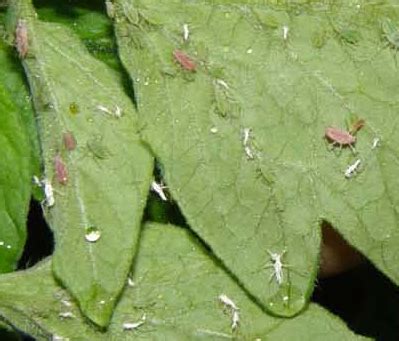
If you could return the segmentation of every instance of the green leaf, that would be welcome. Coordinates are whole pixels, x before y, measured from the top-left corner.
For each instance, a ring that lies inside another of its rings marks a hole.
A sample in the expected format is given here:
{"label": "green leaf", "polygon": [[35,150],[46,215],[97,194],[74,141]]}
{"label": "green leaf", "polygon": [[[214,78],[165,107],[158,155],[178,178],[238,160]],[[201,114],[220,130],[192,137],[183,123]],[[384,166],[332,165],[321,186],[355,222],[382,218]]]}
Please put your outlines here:
{"label": "green leaf", "polygon": [[[37,132],[37,126],[33,111],[28,88],[25,82],[23,70],[15,52],[4,41],[0,40],[0,63],[2,70],[0,73],[0,84],[3,84],[8,93],[9,98],[18,109],[20,117],[20,129],[24,129],[24,133],[29,140],[29,147],[31,151],[31,171],[31,177],[34,175],[39,175],[41,172],[41,159],[39,143]],[[40,200],[41,196],[37,191],[33,191],[33,195]]]}
{"label": "green leaf", "polygon": [[[75,34],[62,25],[42,22],[35,18],[34,11],[27,1],[14,1],[10,16],[16,25],[17,19],[25,20],[28,33],[29,48],[23,64],[27,74],[40,124],[40,136],[44,160],[46,180],[53,184],[55,203],[45,209],[46,218],[55,233],[56,246],[53,264],[54,273],[78,301],[83,313],[98,326],[105,327],[108,323],[118,296],[122,289],[135,252],[141,219],[152,174],[152,158],[138,140],[135,112],[129,97],[125,93],[118,74],[91,56]],[[70,141],[66,144],[65,137]]]}
{"label": "green leaf", "polygon": [[[361,339],[348,330],[340,320],[313,304],[301,315],[292,319],[280,319],[269,316],[250,300],[234,280],[219,267],[187,230],[172,226],[153,224],[144,228],[139,250],[132,278],[133,286],[127,286],[114,313],[112,321],[107,332],[102,333],[87,324],[74,303],[65,291],[58,286],[51,275],[49,260],[29,270],[0,277],[0,317],[41,340],[45,340],[54,334],[64,338],[88,340],[133,340],[140,338],[151,340],[189,340],[202,339],[213,340],[230,338],[254,340],[258,338],[276,340],[322,339],[327,340],[352,340]],[[217,300],[220,294],[225,294],[235,301],[239,309],[240,323],[236,331],[231,331],[231,312]],[[145,322],[135,330],[123,330],[123,324],[140,321],[145,314]]]}
{"label": "green leaf", "polygon": [[[31,184],[31,150],[29,144],[29,138],[20,108],[14,104],[12,96],[0,82],[0,144],[1,148],[0,167],[0,192],[1,196],[0,205],[0,273],[13,271],[22,252],[26,238],[26,220],[29,207]],[[1,64],[1,73],[10,71],[6,65]]]}
{"label": "green leaf", "polygon": [[[387,39],[381,34],[378,20],[388,15],[399,25],[399,8],[382,3],[371,7],[363,0],[356,7],[342,1],[320,5],[318,1],[302,3],[243,1],[135,1],[119,0],[115,2],[115,26],[121,58],[134,83],[144,137],[165,168],[165,181],[191,226],[251,294],[271,313],[283,316],[293,316],[303,308],[311,293],[318,266],[321,218],[331,222],[349,242],[364,253],[373,263],[393,280],[399,284],[398,256],[399,231],[398,152],[398,71],[395,61],[398,46],[386,46]],[[330,126],[345,129],[345,119],[354,114],[366,120],[366,127],[357,133],[356,156],[348,147],[332,151],[324,137],[325,128]],[[270,253],[284,254],[283,278],[279,280],[273,276]],[[183,51],[197,67],[176,59],[175,52]],[[359,159],[362,165],[346,178],[345,171]],[[188,26],[189,38],[184,40],[184,24]],[[377,138],[380,146],[371,148]]]}

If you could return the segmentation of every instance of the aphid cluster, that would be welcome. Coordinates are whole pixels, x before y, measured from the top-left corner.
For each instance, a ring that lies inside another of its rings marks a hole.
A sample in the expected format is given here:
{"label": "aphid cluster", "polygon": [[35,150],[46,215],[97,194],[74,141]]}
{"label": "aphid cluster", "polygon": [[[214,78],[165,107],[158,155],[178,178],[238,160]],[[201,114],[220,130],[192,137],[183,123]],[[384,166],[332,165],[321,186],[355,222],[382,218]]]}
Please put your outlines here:
{"label": "aphid cluster", "polygon": [[232,324],[231,325],[232,330],[235,330],[238,326],[240,321],[239,310],[239,309],[232,299],[230,299],[227,295],[223,294],[220,294],[218,298],[221,303],[230,311],[231,315]]}

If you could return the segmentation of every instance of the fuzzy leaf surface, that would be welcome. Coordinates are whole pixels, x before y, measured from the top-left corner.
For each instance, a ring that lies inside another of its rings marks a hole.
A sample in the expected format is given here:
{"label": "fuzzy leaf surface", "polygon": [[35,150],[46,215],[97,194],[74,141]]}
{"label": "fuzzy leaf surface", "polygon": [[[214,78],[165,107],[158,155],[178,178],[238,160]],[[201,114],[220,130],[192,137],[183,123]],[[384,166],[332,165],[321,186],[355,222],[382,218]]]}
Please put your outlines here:
{"label": "fuzzy leaf surface", "polygon": [[[12,96],[1,83],[0,86],[0,144],[1,148],[0,169],[0,273],[13,271],[22,252],[26,238],[26,223],[29,206],[31,185],[31,173],[32,169],[30,161],[31,151],[29,144],[29,138],[18,106],[16,106],[12,100]],[[7,72],[7,68],[2,66],[3,72]]]}
{"label": "fuzzy leaf surface", "polygon": [[[55,203],[45,211],[46,218],[55,234],[56,246],[53,263],[53,269],[56,276],[77,300],[84,314],[97,325],[104,327],[108,324],[117,298],[122,289],[134,255],[143,210],[152,173],[152,158],[138,140],[134,108],[129,97],[125,93],[118,74],[91,56],[76,35],[62,25],[42,22],[35,18],[34,10],[27,1],[14,1],[10,15],[16,28],[18,18],[24,20],[28,31],[29,50],[23,64],[27,74],[40,124],[40,136],[43,153],[46,179],[52,183],[54,189]],[[65,133],[73,137],[76,143],[65,143]]]}
{"label": "fuzzy leaf surface", "polygon": [[[317,271],[320,242],[320,220],[327,220],[353,245],[395,282],[399,283],[398,256],[399,231],[398,152],[398,69],[395,63],[396,46],[391,43],[399,32],[399,9],[387,3],[371,4],[362,0],[356,5],[343,1],[278,4],[274,1],[137,1],[117,0],[115,4],[115,25],[121,58],[134,83],[144,138],[164,166],[166,182],[173,197],[178,203],[191,226],[251,294],[271,313],[283,316],[293,316],[305,306],[312,291],[314,278]],[[324,136],[327,126],[348,130],[357,119],[364,119],[367,125],[356,134],[356,156],[349,147],[332,150]],[[276,279],[269,252],[283,255],[282,278]],[[388,18],[398,31],[382,32],[380,22]],[[344,173],[358,160],[361,164],[347,178]]]}
{"label": "fuzzy leaf surface", "polygon": [[[327,340],[354,340],[363,339],[351,333],[341,321],[316,305],[311,304],[304,313],[294,319],[282,319],[269,316],[250,300],[233,279],[211,259],[204,249],[190,234],[187,230],[168,225],[151,224],[144,228],[132,278],[133,286],[127,285],[117,306],[108,330],[102,333],[88,325],[80,314],[79,310],[66,291],[60,288],[52,278],[50,259],[32,269],[0,277],[0,317],[41,340],[46,340],[53,335],[74,340],[195,340],[252,339],[261,338],[287,340],[320,339]],[[236,331],[231,331],[231,312],[218,301],[218,296],[223,293],[232,298],[240,310],[240,324]],[[145,314],[145,322],[135,330],[123,330],[123,323],[132,323],[140,321]],[[73,314],[70,318],[62,317],[67,313]]]}

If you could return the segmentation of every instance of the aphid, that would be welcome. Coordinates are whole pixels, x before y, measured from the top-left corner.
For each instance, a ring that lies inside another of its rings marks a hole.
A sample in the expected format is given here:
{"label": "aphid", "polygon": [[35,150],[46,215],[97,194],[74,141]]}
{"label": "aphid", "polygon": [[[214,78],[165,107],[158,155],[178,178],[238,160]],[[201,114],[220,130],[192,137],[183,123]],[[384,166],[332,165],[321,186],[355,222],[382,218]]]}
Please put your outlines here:
{"label": "aphid", "polygon": [[106,0],[105,3],[106,8],[106,12],[109,18],[113,19],[115,15],[115,11],[114,6],[112,2],[113,1]]}
{"label": "aphid", "polygon": [[72,132],[68,131],[68,132],[63,133],[63,142],[65,147],[68,151],[72,151],[76,148],[77,144],[77,142]]}
{"label": "aphid", "polygon": [[352,146],[356,141],[356,137],[352,135],[350,134],[352,133],[337,128],[331,127],[327,127],[325,130],[325,137],[330,141],[331,141],[333,146],[335,145],[339,145],[340,147],[349,146],[353,151],[353,146]]}
{"label": "aphid", "polygon": [[73,318],[74,316],[75,315],[71,312],[61,312],[63,313],[59,313],[59,317],[66,319],[67,318]]}
{"label": "aphid", "polygon": [[269,254],[271,259],[272,264],[270,265],[265,266],[268,267],[273,267],[274,271],[271,275],[269,279],[275,278],[279,286],[283,283],[283,268],[285,268],[288,266],[282,263],[282,258],[287,250],[284,250],[281,254],[275,253],[268,251]]}
{"label": "aphid", "polygon": [[123,329],[126,330],[133,330],[138,328],[144,324],[146,320],[146,315],[144,314],[140,321],[136,322],[130,323],[129,322],[123,323]]}
{"label": "aphid", "polygon": [[15,33],[15,45],[18,52],[20,58],[25,58],[28,52],[29,46],[28,35],[28,31],[26,23],[26,21],[22,19],[18,19],[18,20]]}
{"label": "aphid", "polygon": [[344,174],[346,178],[349,178],[353,176],[359,167],[361,163],[361,161],[362,160],[358,159],[353,164],[349,165]]}
{"label": "aphid", "polygon": [[289,27],[286,25],[284,25],[283,28],[283,39],[286,40],[287,40],[289,31]]}
{"label": "aphid", "polygon": [[121,118],[122,116],[122,112],[121,108],[117,105],[115,105],[115,111],[112,111],[105,107],[106,106],[99,105],[98,104],[97,109],[107,114],[116,118]]}
{"label": "aphid", "polygon": [[239,310],[239,309],[236,305],[227,295],[223,294],[220,294],[218,298],[220,302],[224,304],[224,305],[230,309],[235,310]]}
{"label": "aphid", "polygon": [[254,154],[251,148],[248,144],[249,144],[251,128],[244,128],[243,133],[243,143],[245,154],[247,155],[248,159],[254,159]]}
{"label": "aphid", "polygon": [[349,131],[350,134],[353,135],[357,133],[360,129],[364,127],[365,123],[365,120],[363,119],[357,119],[352,125]]}
{"label": "aphid", "polygon": [[238,327],[240,320],[239,314],[238,310],[234,310],[233,313],[232,319],[232,323],[231,327],[233,331],[234,330]]}
{"label": "aphid", "polygon": [[184,52],[180,50],[176,49],[173,52],[174,59],[182,66],[182,68],[188,71],[195,72],[196,70],[196,63]]}
{"label": "aphid", "polygon": [[42,204],[44,203],[47,207],[52,207],[55,203],[53,188],[50,181],[47,179],[39,180],[38,176],[33,176],[33,181],[35,184],[43,189],[45,196],[45,198]]}
{"label": "aphid", "polygon": [[151,190],[158,194],[160,198],[164,201],[166,201],[168,200],[163,190],[167,188],[167,187],[162,184],[162,182],[160,183],[155,182],[157,181],[153,181],[151,184]]}
{"label": "aphid", "polygon": [[188,26],[188,24],[184,24],[183,27],[183,39],[186,43],[188,41],[190,32]]}
{"label": "aphid", "polygon": [[54,158],[54,164],[56,176],[57,181],[61,184],[64,185],[66,185],[68,181],[68,173],[65,165],[59,153]]}
{"label": "aphid", "polygon": [[53,188],[50,181],[47,179],[43,179],[41,182],[44,189],[45,197],[45,203],[47,207],[52,207],[55,203]]}
{"label": "aphid", "polygon": [[232,322],[231,326],[232,330],[234,330],[238,327],[240,319],[239,314],[239,309],[235,303],[226,295],[225,294],[221,294],[218,298],[220,302],[224,304],[224,306],[228,308],[231,312],[232,316],[231,317]]}
{"label": "aphid", "polygon": [[379,146],[380,142],[380,138],[376,137],[373,139],[373,140],[371,149],[373,150],[377,148]]}

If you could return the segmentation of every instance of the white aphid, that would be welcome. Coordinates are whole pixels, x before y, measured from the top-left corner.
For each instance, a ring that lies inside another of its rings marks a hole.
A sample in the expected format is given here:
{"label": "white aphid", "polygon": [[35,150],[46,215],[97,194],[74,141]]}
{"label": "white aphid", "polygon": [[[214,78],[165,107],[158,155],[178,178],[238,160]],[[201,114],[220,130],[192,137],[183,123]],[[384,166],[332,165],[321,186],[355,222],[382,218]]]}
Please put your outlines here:
{"label": "white aphid", "polygon": [[128,286],[133,287],[135,286],[135,283],[132,278],[128,277],[127,281],[128,285]]}
{"label": "white aphid", "polygon": [[351,178],[355,173],[358,169],[361,163],[361,160],[359,159],[357,159],[353,164],[349,165],[347,169],[345,170],[345,174],[344,172],[346,178]]}
{"label": "white aphid", "polygon": [[280,254],[268,251],[269,254],[272,262],[273,272],[271,276],[271,278],[275,278],[279,286],[283,283],[283,267],[285,267],[285,266],[282,262],[282,258],[286,251],[285,250]]}
{"label": "white aphid", "polygon": [[231,326],[232,330],[234,330],[238,327],[240,318],[239,315],[239,309],[232,299],[230,299],[227,295],[223,294],[220,294],[218,298],[220,302],[224,304],[224,306],[228,308],[230,311],[232,315],[231,318],[232,322]]}
{"label": "white aphid", "polygon": [[216,79],[216,81],[215,82],[219,85],[223,87],[227,90],[229,89],[229,86],[228,85],[224,80],[220,79]]}
{"label": "white aphid", "polygon": [[289,27],[286,25],[284,25],[283,28],[283,39],[286,40],[287,40],[289,31]]}
{"label": "white aphid", "polygon": [[131,322],[127,322],[123,323],[123,329],[126,330],[134,330],[138,328],[144,324],[146,320],[146,315],[143,315],[143,316],[140,321],[129,323]]}
{"label": "white aphid", "polygon": [[63,313],[59,313],[59,317],[64,318],[62,319],[73,318],[74,316],[75,315],[71,312],[61,312]]}
{"label": "white aphid", "polygon": [[373,139],[371,150],[372,148],[373,150],[377,148],[379,146],[380,142],[380,138],[377,137]]}
{"label": "white aphid", "polygon": [[64,299],[62,300],[61,301],[61,302],[64,306],[69,307],[73,306],[72,305],[72,303],[68,300]]}
{"label": "white aphid", "polygon": [[247,146],[247,145],[249,141],[251,129],[249,128],[244,128],[243,133],[243,143],[244,147]]}
{"label": "white aphid", "polygon": [[234,310],[233,312],[232,319],[232,323],[231,327],[233,331],[234,330],[238,327],[240,320],[239,314],[238,310]]}
{"label": "white aphid", "polygon": [[245,154],[247,155],[248,159],[254,159],[254,153],[249,145],[250,139],[251,129],[249,128],[244,128],[243,131],[243,143]]}
{"label": "white aphid", "polygon": [[159,196],[163,201],[167,201],[168,200],[164,192],[165,187],[166,188],[168,188],[161,183],[157,183],[156,181],[153,181],[151,184],[151,190],[158,194]]}
{"label": "white aphid", "polygon": [[190,33],[188,26],[188,24],[184,24],[183,27],[183,38],[185,42],[188,41]]}
{"label": "white aphid", "polygon": [[43,189],[45,196],[45,198],[43,202],[47,207],[52,207],[55,203],[54,195],[54,191],[51,183],[48,179],[44,178],[45,179],[41,180],[36,176],[33,176],[33,181],[35,184]]}
{"label": "white aphid", "polygon": [[112,111],[106,107],[102,105],[97,105],[97,109],[113,117],[117,118],[121,118],[122,116],[122,112],[121,108],[117,105],[115,105],[115,109],[116,110]]}

